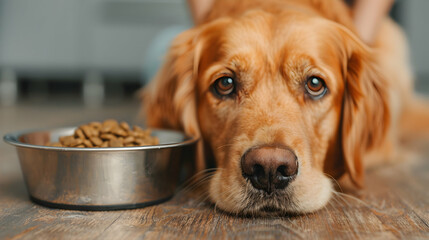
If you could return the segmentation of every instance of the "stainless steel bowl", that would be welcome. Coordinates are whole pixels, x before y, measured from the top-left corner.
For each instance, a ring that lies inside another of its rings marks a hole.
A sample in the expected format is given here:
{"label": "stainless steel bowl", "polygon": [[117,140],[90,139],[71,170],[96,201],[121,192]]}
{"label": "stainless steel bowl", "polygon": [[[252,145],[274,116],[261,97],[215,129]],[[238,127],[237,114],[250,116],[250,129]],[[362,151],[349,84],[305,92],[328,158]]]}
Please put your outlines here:
{"label": "stainless steel bowl", "polygon": [[167,200],[173,195],[178,184],[181,167],[185,161],[192,161],[193,153],[197,139],[186,136],[179,132],[167,130],[153,130],[152,134],[160,139],[160,145],[136,147],[106,148],[82,148],[54,147],[42,146],[49,141],[58,141],[59,136],[72,135],[75,127],[57,129],[11,133],[4,136],[6,142],[16,147],[26,185],[31,199],[35,202],[46,206],[58,208],[88,210],[102,210],[125,209],[148,206]]}

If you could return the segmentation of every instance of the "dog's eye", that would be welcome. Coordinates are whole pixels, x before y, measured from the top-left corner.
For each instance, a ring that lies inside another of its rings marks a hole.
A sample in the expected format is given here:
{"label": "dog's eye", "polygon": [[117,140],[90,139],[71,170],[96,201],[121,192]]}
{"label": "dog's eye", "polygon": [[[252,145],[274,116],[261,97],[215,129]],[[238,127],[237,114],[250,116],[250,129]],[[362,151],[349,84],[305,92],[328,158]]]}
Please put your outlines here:
{"label": "dog's eye", "polygon": [[222,77],[216,80],[214,84],[214,88],[217,94],[221,96],[227,96],[233,93],[235,89],[235,86],[234,79],[230,77],[224,76],[226,77]]}
{"label": "dog's eye", "polygon": [[326,92],[327,88],[325,83],[322,79],[318,77],[313,76],[309,78],[308,77],[306,84],[305,83],[305,88],[309,95],[314,99],[318,99],[324,96]]}

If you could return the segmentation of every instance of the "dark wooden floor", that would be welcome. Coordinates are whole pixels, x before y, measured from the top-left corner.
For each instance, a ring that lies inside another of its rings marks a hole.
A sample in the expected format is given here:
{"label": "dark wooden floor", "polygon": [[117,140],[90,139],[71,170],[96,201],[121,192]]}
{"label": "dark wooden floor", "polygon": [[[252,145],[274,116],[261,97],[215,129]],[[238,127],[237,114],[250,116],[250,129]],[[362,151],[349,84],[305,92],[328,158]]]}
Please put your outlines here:
{"label": "dark wooden floor", "polygon": [[[423,146],[413,152],[420,153],[420,157],[405,159],[402,162],[369,171],[366,178],[367,188],[360,192],[349,195],[342,194],[335,197],[327,207],[315,213],[299,216],[285,216],[258,218],[248,218],[232,216],[223,213],[183,192],[171,200],[160,205],[134,210],[103,212],[72,211],[51,209],[39,206],[29,201],[19,167],[18,159],[13,147],[9,146],[2,142],[0,146],[0,239],[170,239],[174,238],[187,239],[217,239],[221,238],[242,239],[400,239],[429,239],[429,151]],[[76,106],[65,106],[59,107],[51,106],[37,107],[27,104],[12,108],[0,108],[0,133],[31,128],[54,126],[74,125],[92,120],[100,120],[109,117],[120,119],[131,119],[136,115],[137,103],[129,103],[95,110],[86,110]]]}

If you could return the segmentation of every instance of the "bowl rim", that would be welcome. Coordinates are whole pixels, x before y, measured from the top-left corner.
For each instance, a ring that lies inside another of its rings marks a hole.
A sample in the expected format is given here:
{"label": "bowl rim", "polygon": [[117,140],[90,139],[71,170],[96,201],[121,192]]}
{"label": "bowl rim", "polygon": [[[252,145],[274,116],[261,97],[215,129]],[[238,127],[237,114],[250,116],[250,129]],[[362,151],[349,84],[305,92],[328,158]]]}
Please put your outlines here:
{"label": "bowl rim", "polygon": [[173,133],[180,134],[184,136],[185,140],[180,142],[163,144],[142,146],[128,147],[119,147],[97,148],[87,148],[65,147],[55,147],[31,144],[22,142],[17,140],[23,135],[39,132],[48,131],[72,130],[77,128],[76,126],[70,127],[48,128],[34,129],[28,130],[18,131],[10,133],[4,135],[3,140],[7,143],[16,147],[19,147],[35,149],[55,151],[82,152],[100,152],[123,151],[154,150],[168,148],[172,148],[186,146],[195,143],[199,140],[199,137],[193,136],[189,136],[180,131],[175,130],[165,129],[149,128],[154,132],[169,132]]}

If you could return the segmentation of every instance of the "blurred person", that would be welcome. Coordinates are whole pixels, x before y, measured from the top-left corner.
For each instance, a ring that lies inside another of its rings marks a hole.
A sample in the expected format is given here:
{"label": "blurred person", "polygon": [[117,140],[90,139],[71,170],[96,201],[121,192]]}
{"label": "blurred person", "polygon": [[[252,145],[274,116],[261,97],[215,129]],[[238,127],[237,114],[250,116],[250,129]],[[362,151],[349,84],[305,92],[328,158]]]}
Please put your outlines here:
{"label": "blurred person", "polygon": [[352,8],[353,14],[353,18],[355,26],[359,36],[363,41],[369,45],[373,44],[377,35],[381,23],[386,16],[390,10],[393,4],[394,0],[356,0]]}
{"label": "blurred person", "polygon": [[[390,10],[393,4],[394,0],[355,0],[352,7],[352,11],[354,23],[358,34],[363,41],[369,45],[372,45],[374,41],[381,23]],[[192,16],[195,24],[198,25],[202,22],[209,12],[215,0],[188,0]]]}

